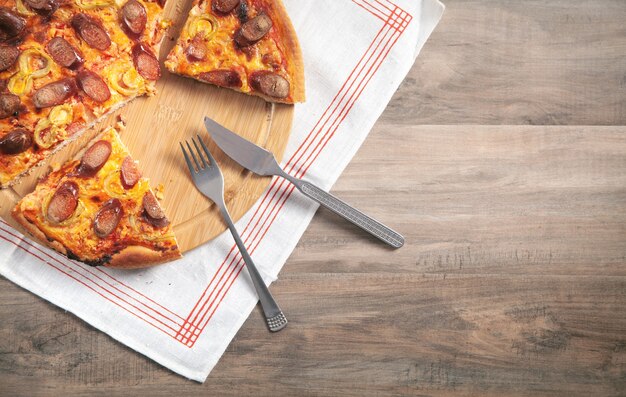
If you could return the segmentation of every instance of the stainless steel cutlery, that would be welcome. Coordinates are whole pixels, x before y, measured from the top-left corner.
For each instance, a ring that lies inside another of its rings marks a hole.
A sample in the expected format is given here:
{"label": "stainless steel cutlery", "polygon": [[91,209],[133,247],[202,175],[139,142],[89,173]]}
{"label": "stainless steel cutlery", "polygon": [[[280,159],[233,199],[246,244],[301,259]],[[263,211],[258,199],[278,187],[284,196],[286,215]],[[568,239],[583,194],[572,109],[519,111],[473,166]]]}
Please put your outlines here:
{"label": "stainless steel cutlery", "polygon": [[193,148],[188,142],[180,143],[181,148],[195,186],[202,194],[214,202],[225,220],[232,235],[242,255],[259,298],[270,331],[279,331],[287,325],[287,320],[269,291],[246,248],[232,220],[224,201],[224,183],[223,176],[214,158],[200,137],[198,135],[197,140],[192,138]]}
{"label": "stainless steel cutlery", "polygon": [[[263,176],[279,176],[287,180],[305,195],[393,247],[398,248],[404,244],[404,237],[393,230],[321,189],[311,183],[288,174],[280,167],[272,153],[254,144],[205,116],[205,127],[221,150],[246,169]],[[181,148],[195,186],[202,194],[214,202],[225,220],[247,267],[260,301],[270,331],[279,331],[287,325],[287,320],[270,293],[235,227],[224,201],[224,180],[219,166],[199,135],[197,139],[192,138],[193,148],[190,142],[180,143]]]}
{"label": "stainless steel cutlery", "polygon": [[265,176],[270,175],[285,178],[306,196],[312,199],[333,212],[351,222],[394,248],[400,248],[404,243],[404,237],[393,230],[309,182],[297,178],[285,172],[278,164],[273,154],[266,150],[241,137],[208,117],[204,117],[205,127],[217,145],[231,158],[245,168],[257,174]]}

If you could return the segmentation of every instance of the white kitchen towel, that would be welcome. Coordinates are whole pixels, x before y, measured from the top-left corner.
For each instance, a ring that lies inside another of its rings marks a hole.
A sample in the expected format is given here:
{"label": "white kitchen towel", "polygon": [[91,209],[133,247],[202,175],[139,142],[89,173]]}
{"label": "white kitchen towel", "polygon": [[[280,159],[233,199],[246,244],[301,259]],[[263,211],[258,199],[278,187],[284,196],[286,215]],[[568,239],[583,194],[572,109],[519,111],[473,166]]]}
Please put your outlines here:
{"label": "white kitchen towel", "polygon": [[[94,268],[72,261],[30,240],[0,220],[0,273],[20,286],[69,311],[128,346],[176,372],[195,381],[204,381],[256,304],[257,297],[230,234],[224,233],[211,242],[186,254],[182,260],[145,270],[127,271]],[[292,134],[283,162],[286,171],[329,189],[349,162],[413,64],[417,55],[442,15],[444,6],[436,0],[284,0],[301,42],[305,62],[307,103],[297,105]],[[282,180],[276,178],[256,204],[236,225],[268,285],[274,280],[315,213],[317,205],[301,196]]]}

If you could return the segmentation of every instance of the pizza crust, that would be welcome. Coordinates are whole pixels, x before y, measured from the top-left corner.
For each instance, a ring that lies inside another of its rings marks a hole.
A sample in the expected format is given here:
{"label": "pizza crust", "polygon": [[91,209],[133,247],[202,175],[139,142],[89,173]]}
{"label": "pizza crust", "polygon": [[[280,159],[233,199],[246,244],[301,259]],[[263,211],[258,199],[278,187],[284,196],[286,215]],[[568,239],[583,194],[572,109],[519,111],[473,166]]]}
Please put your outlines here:
{"label": "pizza crust", "polygon": [[[111,268],[130,269],[143,268],[156,265],[182,257],[179,252],[172,250],[165,252],[155,250],[142,246],[127,246],[118,253],[112,256],[111,260],[103,266]],[[20,207],[15,207],[11,214],[15,220],[29,233],[41,242],[45,243],[49,247],[67,256],[68,252],[65,246],[56,241],[50,241],[44,233],[32,223],[28,221],[18,209]],[[78,258],[79,262],[85,259]]]}
{"label": "pizza crust", "polygon": [[176,259],[182,256],[177,252],[172,250],[165,252],[158,251],[142,246],[128,246],[112,257],[110,261],[104,266],[112,268],[126,269],[143,268]]}
{"label": "pizza crust", "polygon": [[[104,265],[105,267],[125,269],[132,269],[149,267],[180,258],[182,255],[178,251],[173,249],[165,252],[155,250],[142,246],[127,246],[119,252],[112,256],[111,260]],[[42,243],[68,257],[68,251],[65,246],[58,242],[49,240],[45,234],[25,217],[19,210],[19,206],[16,206],[11,213],[14,219],[30,234]],[[78,261],[94,261],[79,257]]]}
{"label": "pizza crust", "polygon": [[16,221],[30,234],[41,242],[45,244],[49,247],[67,256],[68,254],[67,249],[63,245],[58,242],[53,240],[49,240],[45,234],[38,228],[24,217],[24,216],[19,210],[19,205],[12,210],[11,214]]}
{"label": "pizza crust", "polygon": [[[289,75],[293,80],[291,83],[291,94],[293,103],[300,102],[304,102],[306,98],[305,91],[304,65],[301,48],[296,34],[290,18],[281,0],[271,0],[273,15],[269,16],[280,29],[280,36],[284,41],[288,56]],[[269,101],[283,103],[292,103],[261,95],[255,92],[254,95],[260,96]]]}

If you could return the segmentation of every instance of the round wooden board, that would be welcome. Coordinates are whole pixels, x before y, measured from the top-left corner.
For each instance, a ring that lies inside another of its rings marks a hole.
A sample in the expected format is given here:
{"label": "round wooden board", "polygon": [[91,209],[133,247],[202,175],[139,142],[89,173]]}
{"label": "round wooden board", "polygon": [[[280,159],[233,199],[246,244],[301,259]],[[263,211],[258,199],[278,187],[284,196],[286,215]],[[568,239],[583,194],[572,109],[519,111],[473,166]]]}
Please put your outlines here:
{"label": "round wooden board", "polygon": [[204,116],[208,116],[281,157],[289,137],[293,115],[293,106],[269,104],[260,99],[209,86],[193,80],[167,74],[160,83],[158,97],[135,102],[122,111],[128,127],[122,137],[134,157],[140,161],[140,167],[151,180],[154,188],[160,181],[165,187],[165,196],[163,204],[172,223],[182,251],[186,251],[208,241],[225,230],[226,226],[213,203],[198,192],[192,182],[178,143],[198,135],[203,139],[218,162],[225,179],[225,202],[232,216],[236,221],[253,205],[265,189],[271,179],[257,176],[245,170],[220,151],[210,139],[203,125]]}
{"label": "round wooden board", "polygon": [[0,216],[17,227],[9,212],[19,199],[33,190],[37,179],[49,169],[48,164],[61,164],[74,156],[76,152],[106,126],[114,125],[120,114],[127,126],[120,136],[140,166],[145,176],[150,177],[153,189],[161,182],[165,187],[163,205],[169,218],[172,222],[181,250],[185,252],[210,240],[225,230],[226,226],[214,205],[197,191],[191,180],[178,143],[200,134],[218,161],[225,179],[225,200],[233,219],[238,220],[256,201],[269,184],[271,178],[257,176],[243,169],[219,150],[209,137],[203,125],[203,118],[207,116],[274,153],[277,159],[281,158],[289,138],[293,117],[293,105],[268,104],[262,99],[215,87],[167,72],[162,63],[174,43],[169,37],[177,37],[191,7],[191,1],[177,3],[172,1],[166,7],[166,15],[175,22],[162,44],[160,55],[163,74],[157,85],[158,93],[153,97],[136,99],[104,120],[97,126],[64,148],[12,188],[0,190]]}

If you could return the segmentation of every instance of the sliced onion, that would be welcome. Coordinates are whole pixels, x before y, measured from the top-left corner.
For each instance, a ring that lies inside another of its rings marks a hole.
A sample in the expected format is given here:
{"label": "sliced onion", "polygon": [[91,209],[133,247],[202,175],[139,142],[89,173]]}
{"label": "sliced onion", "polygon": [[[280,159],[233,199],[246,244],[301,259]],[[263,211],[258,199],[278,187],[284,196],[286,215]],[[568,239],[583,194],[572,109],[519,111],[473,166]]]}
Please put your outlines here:
{"label": "sliced onion", "polygon": [[10,78],[7,85],[7,89],[12,93],[19,96],[22,96],[31,92],[33,87],[33,80],[31,76],[23,74],[21,71],[14,75]]}
{"label": "sliced onion", "polygon": [[122,76],[122,81],[125,85],[127,87],[134,89],[138,89],[144,81],[143,79],[137,71],[137,70],[133,68],[129,68]]}
{"label": "sliced onion", "polygon": [[26,16],[33,16],[37,14],[29,9],[24,5],[22,0],[16,0],[16,7],[19,14]]}
{"label": "sliced onion", "polygon": [[120,176],[120,169],[118,168],[106,175],[103,181],[103,189],[111,198],[129,198],[137,200],[142,197],[144,192],[148,190],[148,180],[145,178],[141,178],[133,188],[127,190],[122,187]]}
{"label": "sliced onion", "polygon": [[63,126],[67,125],[72,122],[73,118],[73,112],[72,107],[68,104],[62,104],[64,105],[59,105],[52,108],[48,116],[50,123],[55,126]]}
{"label": "sliced onion", "polygon": [[34,139],[37,145],[41,148],[45,149],[49,148],[59,141],[59,132],[58,127],[44,127],[35,131],[34,135]]}
{"label": "sliced onion", "polygon": [[[8,82],[7,87],[11,93],[20,96],[30,93],[33,88],[33,79],[44,77],[50,72],[52,60],[48,55],[35,48],[30,48],[22,51],[18,59],[18,72],[11,77]],[[32,65],[31,64],[35,57],[42,58],[45,62],[45,66],[41,68],[34,70],[31,69]]]}
{"label": "sliced onion", "polygon": [[75,2],[79,9],[88,10],[99,8],[102,8],[110,6],[116,4],[116,2],[112,0],[76,0]]}
{"label": "sliced onion", "polygon": [[[219,23],[217,19],[213,16],[209,14],[201,14],[203,15],[196,16],[190,21],[189,30],[188,30],[190,39],[191,38],[195,37],[199,32],[205,40],[210,41],[214,37],[217,32],[219,27]],[[207,24],[211,26],[206,26]]]}
{"label": "sliced onion", "polygon": [[57,17],[59,21],[60,20],[68,20],[72,17],[74,12],[71,8],[61,7],[55,12],[55,17]]}
{"label": "sliced onion", "polygon": [[139,230],[137,226],[136,219],[135,215],[134,214],[130,214],[129,217],[129,223],[132,229],[135,231],[139,232]]}
{"label": "sliced onion", "polygon": [[125,96],[131,96],[137,94],[144,83],[144,79],[139,74],[134,67],[130,67],[127,69],[120,72],[122,73],[113,73],[109,79],[110,84],[113,89],[119,93]]}
{"label": "sliced onion", "polygon": [[[49,113],[48,117],[40,119],[34,129],[34,140],[40,148],[48,148],[59,141],[65,131],[65,127],[71,123],[73,119],[73,112],[71,106],[68,104],[64,104],[53,107]],[[49,128],[48,132],[44,134],[44,131]]]}
{"label": "sliced onion", "polygon": [[[51,127],[52,124],[48,118],[42,118],[44,119],[40,119],[35,127],[34,134],[35,132],[35,136],[40,135],[38,134],[47,128]],[[36,143],[39,145],[39,142]]]}
{"label": "sliced onion", "polygon": [[[35,48],[30,48],[23,51],[20,55],[18,59],[19,69],[23,74],[32,76],[34,78],[39,78],[45,76],[50,72],[52,60],[47,54]],[[35,58],[40,58],[45,60],[45,67],[34,70],[31,69],[31,63]]]}
{"label": "sliced onion", "polygon": [[116,169],[110,173],[104,178],[103,183],[103,189],[110,197],[115,198],[120,198],[125,196],[125,191],[120,182],[120,170]]}
{"label": "sliced onion", "polygon": [[144,238],[146,240],[154,242],[160,242],[172,239],[173,235],[172,237],[171,233],[169,233],[161,236],[157,236],[145,235]]}
{"label": "sliced onion", "polygon": [[[141,237],[147,241],[158,242],[169,240],[173,238],[171,231],[166,234],[159,236],[155,236],[149,235],[145,233],[141,230],[139,225],[137,221],[137,216],[131,213],[128,218],[131,229],[138,234],[143,236]],[[154,229],[157,230],[159,229]]]}

